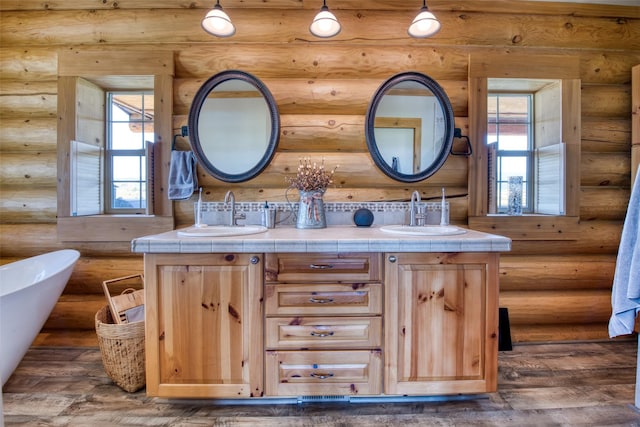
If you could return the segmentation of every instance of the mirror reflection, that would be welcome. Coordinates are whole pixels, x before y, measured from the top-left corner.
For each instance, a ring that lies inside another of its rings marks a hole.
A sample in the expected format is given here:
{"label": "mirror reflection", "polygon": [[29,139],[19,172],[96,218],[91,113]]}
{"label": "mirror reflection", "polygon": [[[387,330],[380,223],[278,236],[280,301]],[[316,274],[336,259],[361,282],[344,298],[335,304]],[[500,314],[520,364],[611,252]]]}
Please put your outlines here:
{"label": "mirror reflection", "polygon": [[367,113],[367,144],[376,165],[385,173],[394,179],[406,182],[420,181],[435,173],[442,165],[448,156],[453,138],[453,113],[448,99],[437,83],[426,76],[418,73],[402,73],[391,78],[384,83],[374,97]]}
{"label": "mirror reflection", "polygon": [[275,151],[279,134],[279,121],[277,109],[271,95],[263,84],[255,77],[239,71],[227,71],[214,76],[202,86],[194,99],[189,118],[189,124],[191,145],[200,165],[210,174],[219,179],[228,182],[240,182],[253,178],[267,166]]}

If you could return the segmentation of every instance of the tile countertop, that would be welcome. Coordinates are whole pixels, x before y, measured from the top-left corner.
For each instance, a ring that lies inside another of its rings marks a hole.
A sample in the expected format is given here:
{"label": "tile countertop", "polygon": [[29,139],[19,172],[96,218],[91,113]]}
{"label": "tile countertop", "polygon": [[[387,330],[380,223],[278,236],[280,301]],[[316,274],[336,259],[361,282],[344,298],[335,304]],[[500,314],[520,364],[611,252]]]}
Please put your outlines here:
{"label": "tile countertop", "polygon": [[505,252],[511,250],[511,240],[506,237],[470,230],[463,234],[447,236],[419,236],[395,234],[381,231],[379,227],[364,228],[352,226],[332,226],[322,229],[299,229],[292,227],[279,227],[257,234],[222,237],[179,237],[176,230],[134,239],[131,244],[132,253],[218,253],[224,252],[245,253],[326,252]]}

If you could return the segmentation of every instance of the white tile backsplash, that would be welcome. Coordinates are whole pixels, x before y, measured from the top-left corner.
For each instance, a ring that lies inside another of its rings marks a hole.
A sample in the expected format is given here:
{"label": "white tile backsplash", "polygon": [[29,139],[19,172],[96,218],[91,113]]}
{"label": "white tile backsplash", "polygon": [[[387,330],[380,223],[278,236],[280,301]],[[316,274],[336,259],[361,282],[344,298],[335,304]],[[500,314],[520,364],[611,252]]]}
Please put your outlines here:
{"label": "white tile backsplash", "polygon": [[[369,209],[374,215],[373,225],[409,224],[409,210],[410,204],[406,202],[356,202],[352,203],[332,202],[324,202],[327,226],[346,225],[353,225],[353,215],[355,211],[361,208]],[[201,222],[208,225],[225,224],[229,223],[229,206],[221,202],[202,202]],[[258,202],[237,202],[236,207],[236,212],[246,214],[246,219],[237,221],[241,224],[261,224],[264,203]],[[286,225],[295,225],[295,216],[297,209],[298,203],[273,202],[268,205],[277,210],[276,227]],[[425,207],[427,225],[439,225],[441,214],[441,202],[421,202]],[[195,212],[197,204],[194,203],[194,224],[195,222]],[[447,202],[447,210],[450,204]]]}

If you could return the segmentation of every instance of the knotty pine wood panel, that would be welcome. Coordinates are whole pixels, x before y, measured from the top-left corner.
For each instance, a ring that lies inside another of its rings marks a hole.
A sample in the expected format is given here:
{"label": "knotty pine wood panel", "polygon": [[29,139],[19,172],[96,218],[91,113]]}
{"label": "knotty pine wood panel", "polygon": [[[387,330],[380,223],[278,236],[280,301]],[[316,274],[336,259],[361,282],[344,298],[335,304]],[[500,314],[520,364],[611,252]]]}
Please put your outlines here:
{"label": "knotty pine wood panel", "polygon": [[[288,46],[268,45],[246,45],[239,49],[229,49],[225,44],[210,44],[205,51],[199,46],[176,45],[176,75],[182,78],[196,78],[205,79],[219,71],[230,68],[238,68],[268,78],[329,78],[333,79],[348,78],[387,78],[401,70],[414,70],[423,72],[437,80],[465,80],[468,72],[468,55],[477,52],[504,55],[530,52],[531,48],[515,47],[504,49],[481,46],[445,46],[440,44],[420,46],[396,46],[389,50],[382,44],[373,46],[329,45],[292,45]],[[606,84],[628,84],[630,80],[629,69],[640,61],[640,53],[627,50],[623,53],[594,51],[579,49],[564,49],[563,54],[580,58],[580,76],[583,83]],[[534,48],[537,55],[557,55],[557,49]]]}
{"label": "knotty pine wood panel", "polygon": [[57,91],[57,81],[46,81],[38,82],[40,81],[33,82],[29,81],[7,80],[3,79],[3,83],[0,87],[0,96],[13,95],[28,95],[39,94],[56,95]]}
{"label": "knotty pine wood panel", "polygon": [[[319,79],[315,80],[303,79],[263,79],[259,74],[255,76],[260,78],[272,94],[279,110],[279,114],[324,114],[365,115],[370,102],[377,89],[381,86],[386,78],[374,79]],[[195,94],[204,82],[199,79],[195,80],[174,79],[174,115],[187,115]],[[440,85],[446,93],[452,105],[455,116],[467,117],[467,103],[468,93],[466,81],[438,81]]]}
{"label": "knotty pine wood panel", "polygon": [[96,312],[108,303],[104,294],[64,294],[58,300],[44,326],[44,329],[51,331],[56,329],[65,330],[88,330],[95,329],[95,316]]}
{"label": "knotty pine wood panel", "polygon": [[[302,157],[312,154],[305,154],[317,151],[340,152],[369,152],[366,144],[365,127],[366,115],[341,115],[289,114],[280,114],[281,129],[277,152],[297,152]],[[182,126],[187,126],[187,115],[173,115],[173,131],[175,135],[180,135]],[[466,117],[456,116],[454,120],[454,126],[461,129],[463,136],[468,134],[468,121]],[[176,142],[176,149],[183,150],[190,150],[189,138],[177,137]],[[466,142],[461,139],[454,139],[454,151],[461,152],[466,151]]]}
{"label": "knotty pine wood panel", "polygon": [[[81,257],[76,264],[72,274],[64,290],[64,294],[74,294],[78,295],[87,294],[103,294],[102,282],[106,280],[114,279],[135,274],[143,274],[143,258],[141,254],[126,254],[125,256],[111,257],[93,257],[89,258]],[[124,289],[119,288],[117,282],[110,286],[113,295],[121,293]]]}
{"label": "knotty pine wood panel", "polygon": [[[512,243],[512,249],[508,254],[519,255],[560,255],[564,256],[616,254],[618,250],[623,221],[621,220],[581,220],[579,224],[575,227],[576,240],[517,240]],[[497,234],[501,234],[501,230],[498,228],[493,231]]]}
{"label": "knotty pine wood panel", "polygon": [[199,46],[182,47],[176,54],[176,74],[182,78],[194,78],[205,79],[219,71],[231,68],[241,69],[258,75],[263,79],[289,79],[293,78],[318,79],[350,79],[375,78],[384,80],[400,70],[414,70],[423,72],[437,80],[466,80],[469,47],[442,47],[437,45],[415,46],[399,46],[392,49],[386,49],[381,45],[289,45],[273,45],[259,44],[242,46],[242,49],[231,49],[223,44],[212,44],[205,51]]}
{"label": "knotty pine wood panel", "polygon": [[631,89],[629,85],[607,85],[583,84],[581,92],[581,108],[583,116],[604,118],[609,117],[614,118],[624,117],[629,114],[629,107],[631,104]]}
{"label": "knotty pine wood panel", "polygon": [[506,253],[501,255],[500,264],[500,288],[501,292],[512,291],[555,291],[562,292],[566,290],[610,290],[613,282],[616,260],[616,255],[513,255]]}
{"label": "knotty pine wood panel", "polygon": [[335,152],[368,152],[365,135],[365,115],[333,115],[329,117],[323,115],[281,114],[281,125],[280,138],[277,149],[280,152],[294,152],[301,153],[317,151],[319,148],[324,151]]}
{"label": "knotty pine wood panel", "polygon": [[618,118],[582,117],[581,144],[581,150],[583,154],[587,152],[601,153],[608,152],[617,152],[628,153],[631,141],[631,125],[628,119]]}
{"label": "knotty pine wood panel", "polygon": [[55,81],[57,78],[57,50],[46,47],[30,47],[26,48],[18,44],[12,44],[4,43],[0,49],[0,69],[2,69],[1,79],[4,80],[28,81],[32,82],[41,81]]}
{"label": "knotty pine wood panel", "polygon": [[[276,153],[268,167],[256,178],[243,183],[243,187],[278,188],[283,190],[289,185],[285,178],[287,175],[294,176],[301,159],[307,157],[313,162],[320,162],[324,160],[325,168],[330,169],[337,167],[334,177],[334,186],[338,188],[371,188],[398,187],[398,183],[385,175],[379,170],[368,153],[336,153],[321,151],[310,153],[296,153],[288,152]],[[417,183],[406,183],[402,186],[412,187],[447,186],[462,186],[466,183],[467,169],[467,159],[460,156],[450,156],[440,170],[430,177],[428,181]],[[199,185],[206,187],[220,185],[228,188],[228,184],[222,183],[214,178],[198,170]]]}
{"label": "knotty pine wood panel", "polygon": [[576,51],[571,54],[577,54],[580,58],[580,77],[583,83],[590,84],[629,84],[630,80],[629,73],[629,69],[634,65],[640,63],[640,52],[634,51],[615,52],[611,51],[606,52],[595,50],[597,51]]}
{"label": "knotty pine wood panel", "polygon": [[4,118],[20,118],[24,119],[43,118],[56,118],[57,94],[32,94],[30,95],[8,95],[0,96],[0,116]]}
{"label": "knotty pine wood panel", "polygon": [[615,186],[626,187],[629,183],[629,177],[631,173],[630,161],[628,152],[604,152],[596,153],[590,152],[584,153],[581,154],[581,184],[583,187],[590,186]]}
{"label": "knotty pine wood panel", "polygon": [[[147,9],[151,8],[164,9],[203,9],[208,10],[212,8],[210,1],[204,0],[194,0],[187,2],[177,2],[174,0],[161,0],[157,1],[145,0],[106,0],[97,2],[94,0],[58,0],[44,4],[40,1],[28,0],[3,0],[0,10],[73,10],[96,9]],[[306,0],[270,0],[267,2],[254,2],[247,4],[245,0],[229,0],[224,2],[224,9],[245,8],[303,8],[305,3],[311,3]]]}
{"label": "knotty pine wood panel", "polygon": [[89,258],[104,256],[131,256],[130,242],[58,242],[56,223],[8,223],[3,220],[0,224],[0,253],[2,257],[7,256],[25,258],[61,249],[76,249],[81,252],[81,256]]}
{"label": "knotty pine wood panel", "polygon": [[537,324],[550,324],[555,325],[575,323],[596,323],[607,324],[611,314],[611,290],[576,290],[559,292],[553,291],[506,291],[500,293],[500,307],[506,307],[509,311],[510,324],[514,326],[522,324],[528,325]]}
{"label": "knotty pine wood panel", "polygon": [[[529,52],[532,48],[512,46],[507,49],[487,46],[449,46],[429,44],[422,46],[396,46],[392,49],[386,49],[384,44],[355,46],[330,44],[300,45],[247,44],[233,50],[223,43],[214,43],[210,41],[205,50],[202,46],[169,42],[163,45],[163,49],[175,51],[175,73],[181,78],[198,78],[205,79],[219,71],[227,69],[239,69],[268,78],[377,78],[384,79],[402,70],[414,70],[423,72],[437,80],[465,80],[467,75],[468,55],[474,52],[486,52],[504,55],[513,52]],[[0,66],[3,70],[2,78],[11,81],[37,82],[42,81],[54,82],[57,77],[57,50],[40,47],[5,46],[0,48]],[[640,62],[640,53],[628,50],[621,52],[607,52],[568,48],[563,50],[563,54],[580,57],[580,77],[584,84],[630,84],[629,68]],[[121,46],[95,45],[89,49],[106,52],[127,50],[158,49],[155,45],[138,44]],[[557,54],[556,49],[535,47],[536,54]],[[70,52],[80,52],[88,47],[70,47]],[[624,50],[624,43],[619,47]]]}
{"label": "knotty pine wood panel", "polygon": [[50,187],[55,186],[57,171],[57,152],[49,150],[33,152],[28,151],[12,152],[2,152],[2,168],[0,168],[0,183],[2,183],[3,193],[8,186],[15,188],[22,188],[36,190],[41,190],[45,187]]}
{"label": "knotty pine wood panel", "polygon": [[532,342],[542,342],[565,341],[574,342],[579,341],[600,340],[604,341],[609,340],[607,322],[600,322],[598,323],[578,323],[556,324],[528,324],[516,325],[511,329],[512,341],[521,343]]}
{"label": "knotty pine wood panel", "polygon": [[[177,14],[158,9],[109,11],[92,9],[88,12],[80,11],[3,11],[3,24],[0,35],[5,43],[11,45],[66,45],[71,39],[77,44],[104,44],[199,42],[210,42],[211,36],[199,28],[204,12],[197,9],[180,10]],[[500,25],[496,25],[495,15],[488,13],[474,13],[441,12],[437,15],[442,24],[442,30],[431,39],[435,42],[458,45],[480,44],[487,46],[541,46],[559,48],[574,48],[617,49],[623,42],[629,50],[640,47],[640,24],[635,20],[608,20],[590,17],[577,17],[530,15],[501,15]],[[237,31],[233,38],[222,43],[252,42],[256,40],[272,43],[321,43],[308,32],[309,12],[296,10],[263,9],[247,9],[242,11],[242,19],[234,19]],[[342,11],[339,18],[343,29],[332,41],[358,44],[385,43],[391,45],[423,45],[421,39],[408,39],[405,26],[416,16],[416,11],[379,11],[371,10],[366,13],[359,11]],[[376,32],[366,32],[371,28],[376,28]],[[29,27],[25,28],[24,21],[29,21]]]}
{"label": "knotty pine wood panel", "polygon": [[629,187],[618,188],[604,187],[582,187],[580,194],[580,218],[585,221],[600,220],[624,220],[627,210],[630,195],[630,191]]}
{"label": "knotty pine wood panel", "polygon": [[[5,153],[17,152],[22,153],[37,153],[43,151],[51,151],[55,152],[57,145],[57,122],[56,118],[17,118],[11,119],[3,117],[0,129],[0,152]],[[3,167],[8,164],[3,161]]]}
{"label": "knotty pine wood panel", "polygon": [[[464,12],[518,13],[529,14],[607,17],[616,18],[624,17],[639,18],[640,14],[636,8],[618,5],[600,5],[568,3],[547,3],[541,8],[539,2],[527,1],[520,1],[515,3],[508,1],[495,1],[488,3],[482,0],[460,0],[456,1],[440,0],[429,0],[429,9],[433,12],[449,11]],[[185,3],[176,4],[175,0],[116,0],[103,1],[96,4],[94,0],[60,0],[44,3],[38,0],[4,0],[0,6],[0,10],[48,10],[101,9],[146,9],[153,8],[160,9],[195,8],[208,10],[212,8],[209,1],[196,0]],[[244,0],[226,0],[224,4],[225,10],[256,8],[293,9],[318,10],[317,1],[309,0],[273,0],[257,3]],[[367,9],[380,10],[408,10],[415,11],[417,7],[403,0],[371,0],[366,3]],[[362,0],[342,0],[336,5],[331,5],[332,10],[362,9]]]}
{"label": "knotty pine wood panel", "polygon": [[[367,152],[364,123],[365,117],[361,116],[336,115],[332,116],[295,115],[281,115],[281,129],[277,152],[297,152],[300,158],[308,156],[322,148],[322,151],[341,152]],[[175,148],[179,150],[190,150],[189,138],[180,136],[182,126],[187,126],[187,116],[173,116],[173,131],[176,138]],[[454,126],[461,129],[462,135],[468,135],[467,117],[455,117]],[[466,140],[456,137],[453,142],[453,151],[462,153],[467,150]]]}
{"label": "knotty pine wood panel", "polygon": [[20,186],[2,186],[2,197],[0,197],[0,214],[3,223],[50,223],[55,224],[57,211],[57,194],[54,180],[47,186],[28,186],[24,188]]}
{"label": "knotty pine wood panel", "polygon": [[[504,55],[529,52],[531,48],[513,47],[502,49],[480,46],[444,46],[439,44],[422,46],[396,46],[392,49],[385,49],[384,44],[375,46],[327,45],[299,46],[247,45],[237,50],[218,44],[211,44],[205,51],[200,46],[188,47],[176,45],[176,75],[182,78],[206,78],[218,71],[235,67],[255,74],[259,73],[264,78],[303,78],[316,79],[321,77],[334,79],[345,78],[386,78],[402,70],[414,70],[423,72],[437,80],[465,80],[468,72],[468,56],[476,51]],[[565,49],[563,54],[580,58],[580,78],[584,83],[599,84],[629,84],[629,69],[640,61],[640,52],[628,51],[622,53],[593,51],[577,49]],[[535,48],[537,55],[557,55],[557,49]]]}

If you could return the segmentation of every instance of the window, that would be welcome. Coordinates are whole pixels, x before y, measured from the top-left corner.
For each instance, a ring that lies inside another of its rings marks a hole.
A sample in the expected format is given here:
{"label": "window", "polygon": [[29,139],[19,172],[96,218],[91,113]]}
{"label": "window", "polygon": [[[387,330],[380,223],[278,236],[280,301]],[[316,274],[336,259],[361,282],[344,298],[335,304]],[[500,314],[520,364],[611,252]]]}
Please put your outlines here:
{"label": "window", "polygon": [[507,213],[508,209],[509,183],[509,177],[521,176],[523,185],[522,200],[522,209],[524,213],[532,212],[533,176],[533,120],[532,116],[533,96],[529,94],[510,94],[490,93],[488,97],[488,135],[486,140],[489,145],[489,213]]}
{"label": "window", "polygon": [[107,146],[105,159],[107,175],[106,179],[107,187],[105,192],[108,196],[107,211],[111,213],[144,213],[147,206],[147,163],[150,159],[147,151],[155,139],[153,125],[154,116],[153,111],[154,97],[153,92],[145,91],[135,92],[107,92],[107,115],[106,138]]}
{"label": "window", "polygon": [[128,242],[135,237],[167,231],[173,229],[173,206],[164,193],[163,182],[167,182],[171,147],[173,82],[173,52],[126,51],[109,53],[78,50],[61,51],[58,56],[58,198],[57,227],[59,241],[77,241]]}
{"label": "window", "polygon": [[[474,229],[506,235],[515,240],[571,240],[577,238],[579,230],[580,194],[580,150],[581,132],[580,65],[579,58],[574,56],[528,55],[510,53],[481,54],[469,56],[469,133],[473,149],[469,162],[469,226]],[[526,210],[522,216],[504,215],[504,184],[513,169],[521,173],[528,185],[524,189]],[[521,106],[512,105],[518,98]]]}

